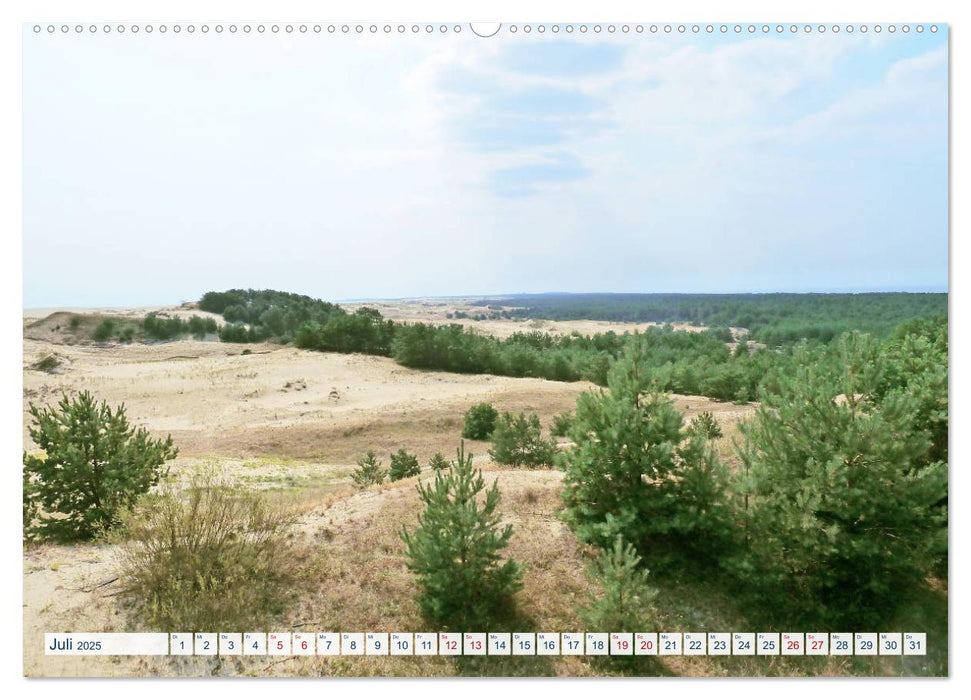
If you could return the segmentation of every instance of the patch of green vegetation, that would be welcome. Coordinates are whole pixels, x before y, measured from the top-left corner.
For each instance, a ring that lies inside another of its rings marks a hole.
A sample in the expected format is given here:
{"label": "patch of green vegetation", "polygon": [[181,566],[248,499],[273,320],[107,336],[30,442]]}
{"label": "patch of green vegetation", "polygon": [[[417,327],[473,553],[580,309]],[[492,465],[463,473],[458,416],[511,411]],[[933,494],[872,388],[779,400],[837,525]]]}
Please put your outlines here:
{"label": "patch of green vegetation", "polygon": [[552,467],[557,448],[555,440],[543,438],[538,415],[534,413],[527,415],[521,412],[517,415],[503,413],[499,418],[491,436],[492,448],[489,452],[490,457],[499,464],[511,466],[524,466],[529,468]]}
{"label": "patch of green vegetation", "polygon": [[212,318],[195,315],[186,320],[178,317],[163,317],[154,312],[146,315],[141,322],[142,329],[145,337],[154,340],[167,340],[189,335],[202,340],[207,334],[215,334],[218,330],[216,321]]}
{"label": "patch of green vegetation", "polygon": [[390,481],[396,481],[420,474],[420,468],[418,460],[416,456],[407,452],[403,447],[395,453],[391,455],[390,460],[389,477]]}
{"label": "patch of green vegetation", "polygon": [[499,415],[495,407],[487,402],[482,402],[468,409],[464,415],[464,421],[462,433],[463,438],[478,440],[487,440],[492,434]]}
{"label": "patch of green vegetation", "polygon": [[409,570],[415,573],[422,590],[419,600],[420,609],[428,620],[445,629],[491,629],[495,620],[508,617],[515,608],[512,597],[523,585],[522,566],[509,558],[500,563],[500,558],[513,533],[513,525],[500,526],[501,514],[497,509],[501,498],[497,483],[487,489],[481,470],[474,469],[472,455],[465,456],[464,445],[457,450],[457,460],[448,469],[437,472],[433,483],[418,483],[418,492],[424,507],[414,531],[402,530],[401,536],[405,544]]}
{"label": "patch of green vegetation", "polygon": [[38,407],[31,403],[29,435],[42,451],[42,456],[23,454],[23,511],[24,539],[67,541],[89,539],[112,528],[123,511],[158,482],[167,472],[166,462],[178,456],[171,437],[161,440],[151,438],[147,431],[130,425],[123,405],[113,409],[104,402],[99,403],[89,392],[84,391],[71,399],[66,394],[56,406]]}
{"label": "patch of green vegetation", "polygon": [[710,661],[750,673],[829,673],[833,664],[846,664],[837,673],[894,674],[906,664],[922,673],[946,673],[946,594],[934,591],[947,574],[947,326],[940,320],[905,323],[884,340],[860,333],[844,334],[828,345],[798,345],[793,351],[789,368],[776,367],[767,377],[761,404],[751,421],[743,422],[736,448],[741,468],[730,472],[707,444],[718,424],[700,417],[686,428],[667,398],[649,390],[650,363],[633,350],[611,369],[609,392],[587,392],[578,399],[573,435],[577,446],[563,453],[565,519],[581,539],[606,549],[618,534],[636,546],[656,576],[663,629],[719,629],[718,616],[696,598],[692,608],[664,597],[664,591],[683,593],[677,576],[692,577],[709,600],[730,600],[731,617],[722,629],[805,630],[885,630],[906,619],[911,630],[932,633],[945,651],[930,662],[894,659],[788,660],[768,665],[759,660]]}
{"label": "patch of green vegetation", "polygon": [[52,354],[44,357],[32,365],[32,368],[36,370],[50,373],[54,372],[62,363],[56,355]]}
{"label": "patch of green vegetation", "polygon": [[377,460],[375,453],[370,450],[358,460],[358,468],[352,472],[351,476],[354,483],[360,488],[364,489],[372,485],[380,485],[388,475],[388,470],[382,468],[380,460]]}

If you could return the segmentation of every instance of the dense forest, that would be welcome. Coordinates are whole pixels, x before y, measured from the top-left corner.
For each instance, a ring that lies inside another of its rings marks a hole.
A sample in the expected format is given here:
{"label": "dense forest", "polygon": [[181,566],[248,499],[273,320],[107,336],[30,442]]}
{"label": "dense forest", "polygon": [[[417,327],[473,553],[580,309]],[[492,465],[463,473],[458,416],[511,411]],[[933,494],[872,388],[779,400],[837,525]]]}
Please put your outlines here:
{"label": "dense forest", "polygon": [[814,339],[827,342],[844,332],[858,330],[877,335],[885,335],[902,320],[947,315],[947,293],[888,293],[828,294],[562,294],[520,295],[499,299],[480,300],[476,305],[493,308],[514,307],[501,313],[507,317],[571,320],[587,319],[623,322],[682,322],[713,327],[739,327],[750,330],[750,338],[772,345],[795,342],[804,339]]}

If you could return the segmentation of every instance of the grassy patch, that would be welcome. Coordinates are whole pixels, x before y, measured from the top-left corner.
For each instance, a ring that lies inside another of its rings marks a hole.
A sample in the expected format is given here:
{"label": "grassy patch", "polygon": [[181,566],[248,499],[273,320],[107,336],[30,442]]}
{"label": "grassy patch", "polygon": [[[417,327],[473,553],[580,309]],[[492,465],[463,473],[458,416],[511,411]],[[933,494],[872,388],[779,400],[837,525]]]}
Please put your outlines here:
{"label": "grassy patch", "polygon": [[39,360],[31,366],[32,369],[49,373],[53,373],[56,369],[62,365],[61,361],[55,354],[50,354]]}
{"label": "grassy patch", "polygon": [[271,506],[258,494],[240,489],[222,478],[210,474],[192,477],[187,489],[168,488],[146,499],[122,522],[127,539],[122,546],[124,597],[138,622],[156,630],[234,630],[267,628],[283,611],[294,594],[301,574],[299,553],[293,548],[289,531],[295,517],[278,506]]}

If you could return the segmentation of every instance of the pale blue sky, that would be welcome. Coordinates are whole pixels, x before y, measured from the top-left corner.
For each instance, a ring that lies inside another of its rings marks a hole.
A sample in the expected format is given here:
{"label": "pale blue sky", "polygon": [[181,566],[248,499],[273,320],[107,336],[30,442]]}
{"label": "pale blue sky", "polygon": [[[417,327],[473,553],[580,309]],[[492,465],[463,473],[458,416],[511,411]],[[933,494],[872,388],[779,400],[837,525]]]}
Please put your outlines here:
{"label": "pale blue sky", "polygon": [[196,299],[206,290],[234,287],[276,288],[331,299],[558,291],[677,292],[939,290],[947,289],[947,32],[868,35],[513,35],[342,36],[318,35],[36,35],[26,30],[24,55],[24,302],[27,307],[156,304]]}

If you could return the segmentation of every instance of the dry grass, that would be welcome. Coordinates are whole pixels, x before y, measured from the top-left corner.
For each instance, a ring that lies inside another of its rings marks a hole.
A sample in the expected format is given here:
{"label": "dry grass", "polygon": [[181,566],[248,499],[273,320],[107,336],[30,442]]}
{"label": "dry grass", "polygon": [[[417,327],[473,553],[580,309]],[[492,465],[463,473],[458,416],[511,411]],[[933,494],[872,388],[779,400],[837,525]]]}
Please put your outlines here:
{"label": "dry grass", "polygon": [[[333,492],[316,504],[298,489],[274,493],[281,501],[307,508],[292,535],[294,549],[303,553],[292,564],[302,570],[304,583],[295,602],[276,618],[273,629],[300,631],[420,631],[433,629],[419,616],[415,578],[407,571],[400,528],[415,527],[419,506],[414,477],[363,492]],[[88,666],[75,672],[174,675],[384,676],[433,675],[681,675],[706,676],[893,675],[946,672],[946,653],[932,658],[765,658],[665,657],[629,667],[605,665],[582,657],[460,659],[443,657],[292,657],[280,659],[187,659],[122,660],[115,670],[86,661]],[[503,497],[500,508],[504,519],[516,528],[507,553],[525,566],[524,589],[516,595],[519,631],[577,631],[583,628],[577,613],[592,591],[586,573],[590,554],[557,517],[562,474],[554,471],[506,471],[487,464],[485,474],[488,482],[497,477]],[[731,592],[688,571],[652,581],[662,591],[656,605],[660,613],[659,626],[671,632],[750,629]],[[88,592],[88,604],[103,610],[109,629],[126,629],[127,623],[114,598]],[[66,547],[48,551],[46,561],[64,566]],[[918,607],[906,622],[916,629],[926,612]],[[47,660],[40,658],[34,672]]]}
{"label": "dry grass", "polygon": [[292,508],[269,503],[262,493],[241,488],[235,482],[213,471],[194,475],[185,488],[173,483],[145,499],[122,519],[121,574],[123,595],[135,619],[148,627],[162,630],[195,629],[254,629],[264,625],[285,608],[293,594],[306,580],[306,562],[301,562],[303,549],[290,547],[294,516]]}

